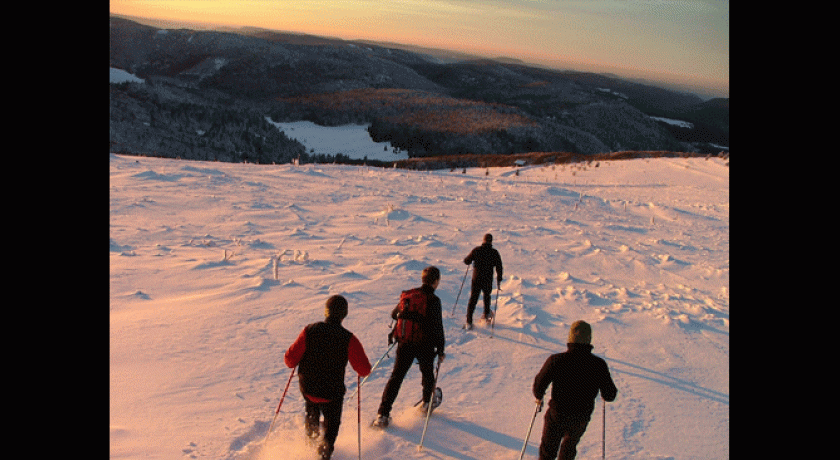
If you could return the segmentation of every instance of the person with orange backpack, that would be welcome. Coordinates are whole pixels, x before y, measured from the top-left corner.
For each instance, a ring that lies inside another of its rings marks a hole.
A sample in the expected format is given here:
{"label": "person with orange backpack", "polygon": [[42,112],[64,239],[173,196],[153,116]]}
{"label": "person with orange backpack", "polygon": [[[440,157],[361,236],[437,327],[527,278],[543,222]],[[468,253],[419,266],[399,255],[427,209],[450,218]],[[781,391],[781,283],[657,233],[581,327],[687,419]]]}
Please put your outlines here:
{"label": "person with orange backpack", "polygon": [[376,427],[385,428],[390,424],[390,412],[400,390],[401,385],[409,369],[416,358],[422,375],[422,404],[419,411],[425,416],[428,412],[430,403],[432,410],[439,405],[443,394],[436,386],[436,376],[434,370],[434,358],[438,357],[438,365],[445,359],[445,339],[442,318],[441,301],[434,293],[440,282],[440,270],[433,266],[429,266],[422,271],[422,286],[417,288],[402,292],[399,303],[392,312],[391,316],[396,321],[389,338],[389,343],[397,342],[395,362],[393,370],[383,392],[381,403],[378,409],[378,416],[372,425]]}

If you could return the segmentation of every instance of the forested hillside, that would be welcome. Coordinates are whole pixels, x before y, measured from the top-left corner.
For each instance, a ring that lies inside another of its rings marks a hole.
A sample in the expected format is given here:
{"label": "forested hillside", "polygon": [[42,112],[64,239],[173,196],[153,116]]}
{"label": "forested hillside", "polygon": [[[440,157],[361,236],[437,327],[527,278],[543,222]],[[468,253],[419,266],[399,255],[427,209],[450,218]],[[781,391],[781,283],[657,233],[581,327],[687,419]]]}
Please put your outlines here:
{"label": "forested hillside", "polygon": [[[310,152],[265,121],[310,121],[329,126],[367,122],[372,139],[389,142],[414,157],[474,154],[504,154],[551,151],[590,154],[630,150],[715,153],[728,146],[728,99],[703,102],[697,97],[603,75],[536,68],[517,63],[486,60],[444,62],[427,55],[387,47],[254,30],[227,32],[159,29],[111,17],[110,66],[135,75],[142,81],[110,84],[110,151],[205,160],[269,163],[313,159],[319,152]],[[679,125],[662,120],[681,120]]]}

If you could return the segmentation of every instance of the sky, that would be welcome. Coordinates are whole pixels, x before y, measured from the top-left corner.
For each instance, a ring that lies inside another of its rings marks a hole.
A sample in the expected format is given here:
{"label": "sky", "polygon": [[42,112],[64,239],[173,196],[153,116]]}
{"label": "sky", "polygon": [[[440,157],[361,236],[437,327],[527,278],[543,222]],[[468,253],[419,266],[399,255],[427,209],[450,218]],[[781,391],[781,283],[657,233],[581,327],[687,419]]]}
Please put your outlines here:
{"label": "sky", "polygon": [[708,96],[729,97],[729,0],[352,0],[261,0],[243,1],[221,0],[110,0],[110,13],[137,17],[234,26],[247,26],[355,40],[373,40],[453,50],[490,57],[509,57],[556,68],[613,73],[624,77],[650,79],[670,84],[687,85]]}

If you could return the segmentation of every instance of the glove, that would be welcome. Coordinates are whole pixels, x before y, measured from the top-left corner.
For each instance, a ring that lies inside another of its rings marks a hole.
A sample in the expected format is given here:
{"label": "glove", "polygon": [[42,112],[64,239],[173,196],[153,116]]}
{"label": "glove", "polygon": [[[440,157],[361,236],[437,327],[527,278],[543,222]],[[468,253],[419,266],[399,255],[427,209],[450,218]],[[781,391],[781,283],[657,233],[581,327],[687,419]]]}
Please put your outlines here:
{"label": "glove", "polygon": [[392,330],[388,335],[388,345],[390,345],[394,343],[394,331]]}

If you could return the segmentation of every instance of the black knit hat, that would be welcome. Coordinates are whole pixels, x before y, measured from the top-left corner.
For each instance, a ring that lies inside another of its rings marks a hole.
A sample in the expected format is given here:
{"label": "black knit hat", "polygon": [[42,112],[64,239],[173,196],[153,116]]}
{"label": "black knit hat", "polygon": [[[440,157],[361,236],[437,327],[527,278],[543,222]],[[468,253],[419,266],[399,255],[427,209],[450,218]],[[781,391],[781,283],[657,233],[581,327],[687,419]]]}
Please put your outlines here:
{"label": "black knit hat", "polygon": [[340,295],[333,295],[327,300],[325,308],[325,317],[329,319],[341,321],[348,315],[348,304],[345,298]]}
{"label": "black knit hat", "polygon": [[492,234],[488,233],[484,235],[483,240],[484,243],[492,243],[493,238]]}

